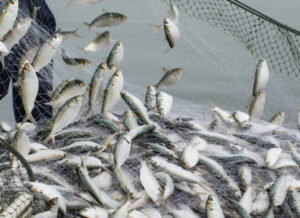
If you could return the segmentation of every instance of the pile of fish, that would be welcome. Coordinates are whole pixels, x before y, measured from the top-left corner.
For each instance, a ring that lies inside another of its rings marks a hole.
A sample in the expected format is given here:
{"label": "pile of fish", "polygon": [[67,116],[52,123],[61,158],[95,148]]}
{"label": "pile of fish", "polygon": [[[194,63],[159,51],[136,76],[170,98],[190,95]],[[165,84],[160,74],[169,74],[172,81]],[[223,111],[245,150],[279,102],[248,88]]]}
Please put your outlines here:
{"label": "pile of fish", "polygon": [[[31,114],[39,85],[36,73],[50,62],[62,42],[71,35],[76,35],[76,31],[68,32],[58,31],[44,44],[37,49],[37,53],[29,58],[26,53],[19,69],[21,78],[15,85],[19,87],[26,115],[25,119],[14,128],[4,123],[0,124],[0,142],[7,143],[23,157],[33,172],[35,179],[29,179],[23,162],[7,151],[2,150],[0,168],[0,217],[101,217],[131,218],[212,217],[216,218],[229,217],[300,217],[300,175],[299,171],[300,155],[297,150],[300,143],[300,132],[282,127],[282,114],[274,116],[270,122],[264,122],[257,119],[262,115],[264,104],[264,90],[269,78],[269,73],[265,61],[260,61],[257,67],[252,98],[248,114],[240,111],[229,113],[215,105],[202,117],[202,111],[199,111],[199,117],[186,117],[172,113],[173,97],[161,89],[176,84],[183,74],[182,68],[164,69],[165,75],[154,85],[148,85],[144,100],[127,91],[124,85],[124,78],[120,66],[123,58],[124,48],[121,41],[115,43],[105,62],[99,64],[88,84],[79,79],[68,79],[61,82],[51,94],[51,101],[47,103],[53,107],[54,115],[52,119],[46,122],[36,122]],[[178,21],[178,13],[175,5],[171,5],[168,18],[164,19],[164,29],[170,48],[174,48],[174,43],[179,38]],[[88,24],[89,28],[119,25],[126,20],[126,16],[116,13],[105,12]],[[101,49],[109,45],[111,40],[109,32],[104,32],[82,50],[86,52]],[[88,60],[70,58],[63,49],[61,55],[67,64],[80,67],[91,64]],[[18,0],[7,2],[6,8],[8,12]],[[116,108],[123,101],[123,112],[117,112]],[[5,35],[5,30],[0,24],[0,38]],[[85,2],[95,3],[97,0]]]}

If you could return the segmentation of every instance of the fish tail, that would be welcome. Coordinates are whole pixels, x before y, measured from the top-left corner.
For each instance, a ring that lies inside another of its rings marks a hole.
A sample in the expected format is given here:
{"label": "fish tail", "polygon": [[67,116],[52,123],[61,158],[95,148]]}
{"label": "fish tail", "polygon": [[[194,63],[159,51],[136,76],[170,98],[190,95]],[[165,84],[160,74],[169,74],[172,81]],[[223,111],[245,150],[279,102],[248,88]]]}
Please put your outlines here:
{"label": "fish tail", "polygon": [[154,29],[152,33],[154,34],[159,31],[159,30],[162,26],[163,25],[158,25],[150,24],[150,26],[154,28]]}
{"label": "fish tail", "polygon": [[160,82],[159,82],[156,84],[152,86],[157,90],[158,90],[160,86]]}
{"label": "fish tail", "polygon": [[75,30],[73,31],[73,35],[78,38],[82,38],[81,37],[77,32],[79,30],[80,26]]}
{"label": "fish tail", "polygon": [[51,131],[50,134],[42,141],[45,143],[46,143],[51,140],[53,145],[55,145],[55,137],[53,133]]}
{"label": "fish tail", "polygon": [[67,4],[65,8],[67,8],[71,6],[75,1],[76,3],[76,0],[70,0],[68,4]]}
{"label": "fish tail", "polygon": [[87,26],[88,26],[87,34],[89,32],[91,28],[91,24],[86,22],[83,23]]}

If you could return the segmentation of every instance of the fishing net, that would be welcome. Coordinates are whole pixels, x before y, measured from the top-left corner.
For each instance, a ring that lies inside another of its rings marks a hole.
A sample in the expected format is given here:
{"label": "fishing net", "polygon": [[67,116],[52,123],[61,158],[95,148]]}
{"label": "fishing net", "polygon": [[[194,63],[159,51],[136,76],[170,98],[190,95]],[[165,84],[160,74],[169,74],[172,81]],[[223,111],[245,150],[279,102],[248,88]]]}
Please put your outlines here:
{"label": "fishing net", "polygon": [[300,56],[299,52],[300,42],[300,32],[271,18],[248,6],[239,1],[234,0],[214,1],[203,1],[196,0],[192,1],[162,0],[164,2],[169,4],[172,3],[185,13],[196,19],[200,19],[226,32],[234,37],[242,43],[256,59],[266,59],[275,72],[293,79],[299,74],[300,68],[299,64]]}
{"label": "fishing net", "polygon": [[[82,209],[91,206],[104,206],[89,196],[91,192],[78,175],[78,163],[92,157],[98,160],[86,168],[97,187],[122,204],[130,198],[135,205],[145,197],[144,187],[140,180],[141,160],[145,160],[157,180],[159,172],[164,172],[170,175],[176,189],[165,203],[159,206],[150,199],[134,208],[145,213],[147,209],[156,210],[165,217],[182,217],[190,210],[199,217],[204,217],[206,213],[205,208],[208,195],[212,194],[218,198],[226,217],[231,217],[240,212],[236,204],[247,189],[242,182],[238,172],[241,166],[248,165],[252,171],[252,184],[256,184],[253,195],[253,202],[259,202],[259,196],[264,195],[270,196],[268,186],[285,173],[299,181],[299,168],[291,158],[291,151],[287,146],[287,141],[299,147],[300,139],[299,132],[258,120],[240,126],[237,122],[230,126],[219,116],[214,114],[208,107],[188,102],[175,97],[171,112],[164,117],[158,114],[157,110],[148,114],[157,127],[159,131],[149,132],[132,141],[130,155],[121,168],[129,173],[137,192],[134,197],[124,191],[116,174],[114,160],[116,142],[121,139],[123,133],[128,132],[123,124],[124,110],[129,108],[121,98],[113,112],[120,122],[115,123],[108,120],[100,114],[104,89],[112,73],[107,71],[99,92],[99,99],[95,107],[95,114],[83,119],[88,103],[87,96],[84,97],[83,106],[75,121],[55,135],[55,145],[45,139],[49,134],[53,123],[40,120],[37,128],[23,127],[32,144],[38,142],[45,147],[31,147],[30,155],[47,149],[64,152],[61,156],[51,159],[31,161],[26,157],[34,176],[35,181],[47,184],[60,193],[67,201],[67,216],[77,217]],[[186,62],[193,67],[198,68],[198,57],[189,61],[189,57],[185,52],[186,59],[174,55],[174,49],[162,56],[167,43],[157,39],[163,36],[163,32],[153,35],[148,24],[162,20],[168,9],[159,2],[145,1],[144,9],[154,8],[156,20],[146,20],[139,31],[147,33],[134,36],[128,33],[128,27],[123,25],[111,30],[116,40],[125,35],[133,40],[124,41],[126,53],[121,67],[125,80],[124,91],[132,94],[144,102],[147,85],[156,83],[162,75],[152,73],[160,70],[163,61],[170,64],[168,67],[177,66]],[[10,147],[1,146],[0,171],[1,212],[7,211],[17,217],[20,211],[27,216],[50,210],[49,203],[51,199],[31,189],[28,184],[32,179],[29,171],[19,160],[17,166],[11,167],[14,156]],[[81,79],[88,85],[97,66],[105,60],[113,44],[95,54],[85,54],[76,46],[81,47],[80,39],[70,39],[62,44],[68,55],[75,57],[88,57],[92,64],[83,68],[72,68],[62,60],[60,49],[54,59],[53,78],[45,78],[42,86],[51,91],[51,83],[55,88],[66,79],[74,78]],[[191,144],[199,153],[213,160],[223,168],[228,177],[223,174],[200,162],[191,169],[187,169],[181,157],[184,149]],[[280,159],[288,159],[290,166],[274,169],[266,167],[263,158],[266,152],[275,146],[283,149]],[[154,157],[164,158],[168,163],[176,165],[197,177],[206,180],[198,183],[183,178],[155,163]],[[280,68],[272,53],[256,53],[260,49],[250,50],[258,58],[263,57],[269,61],[276,71],[283,73],[286,68]],[[222,94],[242,105],[246,102],[239,101],[245,96],[231,96],[227,85],[223,81],[219,85],[220,90],[215,95]],[[274,214],[285,216],[296,212],[287,200],[282,205],[274,208]],[[44,43],[50,36],[44,25],[36,25],[33,20],[32,34],[37,33]],[[1,138],[12,147],[16,129],[8,130],[4,127],[1,131]],[[133,28],[143,20],[133,4],[124,13],[140,19],[131,19]],[[197,49],[195,35],[189,37],[187,33],[182,33],[182,47],[193,47]],[[211,62],[217,72],[224,68],[227,73],[231,70],[225,59]],[[23,57],[22,49],[32,47],[33,39],[23,38],[20,50],[15,52],[18,58]],[[144,44],[137,44],[136,36],[147,42],[153,42],[153,48],[144,52]],[[175,2],[179,10],[191,6],[191,1]],[[246,92],[250,93],[253,80],[249,80],[250,75],[240,86],[248,86]],[[298,61],[290,66],[293,70],[286,74],[290,77],[297,74]],[[80,32],[81,36],[92,40],[96,31],[92,29],[87,36],[85,31]],[[250,214],[258,218],[270,208],[267,206],[258,212],[254,211]],[[226,19],[221,19],[224,23],[216,26],[227,31],[234,26],[225,23]],[[178,90],[164,88],[163,90],[175,96],[183,97]],[[255,16],[243,11],[242,16],[249,16],[247,24],[251,25],[252,19],[256,21]],[[223,15],[230,20],[230,15],[235,16],[232,10],[224,10]],[[260,26],[281,28],[272,23],[264,21]],[[7,61],[7,68],[18,67],[18,62]],[[211,85],[204,80],[202,93]],[[217,11],[220,6],[216,4],[207,8]],[[75,149],[65,149],[75,143],[80,145]],[[253,77],[255,62],[249,71]],[[285,57],[295,57],[290,50]],[[193,77],[187,72],[182,79]],[[19,16],[27,17],[29,12],[23,12]],[[130,74],[130,72],[141,72],[141,76]],[[135,115],[139,125],[145,124]],[[180,89],[187,83],[178,83]],[[238,12],[241,7],[231,6]],[[40,113],[46,118],[46,110]],[[154,144],[158,147],[149,147],[149,143]],[[69,13],[74,12],[65,10],[64,16]],[[169,149],[173,156],[162,148]],[[159,185],[164,191],[164,182]],[[45,15],[45,23],[50,22]],[[61,208],[58,216],[63,216]],[[51,71],[51,65],[45,68]],[[7,83],[8,78],[0,83]],[[194,21],[186,20],[187,24]],[[199,5],[193,8],[203,8]],[[227,76],[226,81],[232,80]],[[214,15],[210,12],[206,16]],[[260,36],[255,35],[258,41]],[[207,57],[213,59],[214,55]],[[266,203],[270,200],[264,198]],[[99,11],[98,7],[92,8]],[[297,190],[300,185],[295,185]],[[237,30],[231,31],[237,34]],[[160,63],[158,67],[154,63]],[[210,51],[214,49],[205,48]],[[47,71],[42,72],[47,75]]]}

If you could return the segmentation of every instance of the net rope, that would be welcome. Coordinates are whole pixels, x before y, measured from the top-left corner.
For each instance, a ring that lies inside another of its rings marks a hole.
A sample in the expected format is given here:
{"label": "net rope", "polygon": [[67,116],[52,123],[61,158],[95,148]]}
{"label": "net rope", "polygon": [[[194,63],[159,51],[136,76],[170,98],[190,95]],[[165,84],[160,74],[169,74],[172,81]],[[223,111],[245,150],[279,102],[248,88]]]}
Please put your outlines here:
{"label": "net rope", "polygon": [[171,3],[175,4],[181,11],[196,19],[200,19],[208,23],[229,34],[242,43],[245,47],[257,60],[262,59],[266,59],[275,72],[287,77],[293,79],[300,73],[300,32],[279,22],[236,0],[183,0],[161,0],[162,2],[170,4]]}

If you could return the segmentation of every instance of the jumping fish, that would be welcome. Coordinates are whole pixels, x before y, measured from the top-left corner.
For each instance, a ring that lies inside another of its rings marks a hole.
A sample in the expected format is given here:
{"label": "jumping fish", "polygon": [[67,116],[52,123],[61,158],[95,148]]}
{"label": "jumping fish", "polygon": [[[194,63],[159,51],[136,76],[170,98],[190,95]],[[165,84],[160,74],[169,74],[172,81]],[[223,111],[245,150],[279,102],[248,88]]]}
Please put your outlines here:
{"label": "jumping fish", "polygon": [[284,121],[285,117],[285,113],[284,112],[280,112],[278,113],[277,113],[271,118],[269,122],[272,123],[279,125],[282,125]]}
{"label": "jumping fish", "polygon": [[259,61],[256,68],[254,84],[253,90],[253,94],[251,95],[255,96],[260,92],[264,91],[269,79],[269,70],[266,61],[262,59],[263,60],[259,60]]}
{"label": "jumping fish", "polygon": [[165,18],[164,21],[164,30],[166,38],[171,50],[175,45],[180,36],[179,30],[175,23],[168,18]]}
{"label": "jumping fish", "polygon": [[180,79],[182,75],[182,70],[181,68],[177,68],[169,70],[168,70],[165,68],[163,68],[163,72],[165,73],[158,83],[155,85],[153,86],[157,89],[158,89],[162,86],[171,86],[178,82]]}
{"label": "jumping fish", "polygon": [[81,37],[77,32],[78,31],[80,27],[76,28],[75,30],[71,31],[63,31],[59,28],[57,31],[61,36],[62,34],[63,40],[64,41],[66,40],[73,36],[78,38],[82,38]]}
{"label": "jumping fish", "polygon": [[12,28],[17,17],[19,9],[19,1],[17,0],[9,0],[11,1],[7,1],[7,2],[0,12],[0,41],[6,33]]}
{"label": "jumping fish", "polygon": [[64,49],[61,49],[62,53],[61,54],[62,58],[66,64],[72,67],[78,67],[80,68],[89,66],[91,63],[92,62],[84,58],[73,58],[67,55],[67,54]]}
{"label": "jumping fish", "polygon": [[50,63],[50,62],[53,58],[57,50],[61,44],[63,40],[63,36],[60,33],[56,32],[40,47],[38,51],[33,60],[32,65],[34,68],[36,72],[37,72],[48,64]]}
{"label": "jumping fish", "polygon": [[260,91],[262,92],[257,92],[259,93],[252,97],[249,107],[249,116],[252,117],[259,118],[263,115],[265,103],[266,98],[265,93],[264,91]]}
{"label": "jumping fish", "polygon": [[122,23],[127,20],[127,18],[126,16],[119,13],[112,12],[108,12],[104,10],[103,11],[104,13],[97,17],[90,23],[85,23],[83,24],[87,25],[89,30],[93,27],[105,27],[116,26]]}
{"label": "jumping fish", "polygon": [[120,41],[118,41],[113,47],[108,57],[106,62],[108,67],[114,65],[118,68],[119,67],[122,60],[123,59],[124,51],[123,43]]}
{"label": "jumping fish", "polygon": [[83,48],[82,48],[84,52],[89,52],[87,51],[94,52],[95,52],[102,49],[106,48],[111,42],[110,32],[109,31],[105,31],[105,32],[96,34],[96,38],[86,46]]}
{"label": "jumping fish", "polygon": [[34,107],[34,104],[38,93],[39,85],[39,81],[36,74],[35,69],[29,64],[28,60],[25,64],[21,73],[21,75],[19,87],[24,110],[25,112],[25,116],[22,122],[23,123],[29,119],[31,119],[29,120],[37,126],[36,122],[31,113]]}
{"label": "jumping fish", "polygon": [[96,103],[97,98],[100,88],[103,77],[107,70],[107,66],[105,62],[102,62],[97,68],[91,80],[89,87],[89,94],[88,105],[88,109],[84,116],[87,117],[90,113],[94,114],[94,109],[93,111],[94,106]]}
{"label": "jumping fish", "polygon": [[54,140],[55,134],[55,133],[59,131],[65,127],[69,124],[73,122],[80,110],[82,102],[82,96],[75,96],[67,101],[58,111],[54,119],[54,122],[51,131],[49,135],[45,140],[45,142],[50,141],[48,140],[52,139],[52,143],[55,144],[55,138]]}

